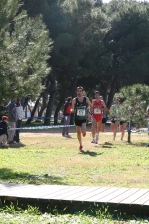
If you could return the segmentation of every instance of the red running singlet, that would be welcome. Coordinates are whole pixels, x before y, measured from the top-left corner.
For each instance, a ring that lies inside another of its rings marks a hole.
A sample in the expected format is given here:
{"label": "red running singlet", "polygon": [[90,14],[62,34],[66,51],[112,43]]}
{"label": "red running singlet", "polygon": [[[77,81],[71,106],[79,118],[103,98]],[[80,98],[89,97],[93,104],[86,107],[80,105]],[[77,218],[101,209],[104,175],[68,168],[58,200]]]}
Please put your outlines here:
{"label": "red running singlet", "polygon": [[93,101],[93,116],[96,120],[98,122],[102,121],[102,110],[103,106],[102,102],[104,101],[100,100],[97,102],[95,98]]}

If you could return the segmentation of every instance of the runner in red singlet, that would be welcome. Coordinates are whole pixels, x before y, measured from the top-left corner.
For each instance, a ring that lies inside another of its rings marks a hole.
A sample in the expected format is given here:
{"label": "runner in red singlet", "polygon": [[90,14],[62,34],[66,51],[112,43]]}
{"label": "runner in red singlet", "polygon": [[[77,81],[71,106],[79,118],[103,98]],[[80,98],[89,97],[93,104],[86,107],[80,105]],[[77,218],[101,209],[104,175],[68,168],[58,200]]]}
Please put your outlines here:
{"label": "runner in red singlet", "polygon": [[92,143],[94,143],[98,144],[99,135],[100,127],[102,120],[103,109],[107,110],[107,108],[104,102],[100,97],[100,95],[99,91],[96,91],[95,94],[95,99],[92,100],[92,108],[93,112],[92,110],[93,115],[92,128]]}

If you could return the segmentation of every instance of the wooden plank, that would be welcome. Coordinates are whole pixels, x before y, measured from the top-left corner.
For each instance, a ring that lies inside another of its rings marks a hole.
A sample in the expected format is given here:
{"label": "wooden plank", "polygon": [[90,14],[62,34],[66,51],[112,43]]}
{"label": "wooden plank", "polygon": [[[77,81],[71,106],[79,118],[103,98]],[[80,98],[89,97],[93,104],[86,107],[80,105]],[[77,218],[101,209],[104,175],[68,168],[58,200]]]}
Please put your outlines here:
{"label": "wooden plank", "polygon": [[108,203],[119,203],[123,200],[127,198],[131,195],[139,191],[139,189],[135,188],[137,189],[130,188],[132,189],[130,189],[122,194],[117,196],[114,198],[108,201]]}
{"label": "wooden plank", "polygon": [[78,186],[74,187],[76,186],[71,186],[71,188],[70,188],[68,192],[68,190],[60,192],[59,194],[51,194],[45,195],[42,197],[39,198],[46,198],[44,197],[51,199],[52,200],[56,200],[56,199],[60,200],[64,197],[66,196],[64,195],[72,195],[76,192],[82,192],[91,187],[82,187]]}
{"label": "wooden plank", "polygon": [[146,193],[147,193],[148,190],[144,189],[139,189],[139,190],[131,195],[120,202],[122,204],[128,204],[129,205],[134,201]]}
{"label": "wooden plank", "polygon": [[67,192],[72,191],[74,189],[79,188],[78,186],[74,186],[70,187],[71,186],[66,186],[62,188],[59,188],[53,189],[49,191],[49,190],[46,192],[41,192],[40,190],[37,192],[38,191],[34,192],[25,194],[24,197],[27,197],[41,199],[52,199],[50,198],[58,195],[59,198],[59,195],[64,194]]}
{"label": "wooden plank", "polygon": [[51,185],[47,186],[49,185],[46,186],[42,185],[43,186],[39,185],[40,186],[36,189],[28,192],[24,194],[27,195],[42,195],[46,193],[47,192],[58,192],[64,189],[68,189],[70,187],[68,186],[63,186]]}
{"label": "wooden plank", "polygon": [[106,190],[103,191],[97,195],[95,195],[86,200],[83,201],[85,201],[94,202],[98,200],[99,202],[100,198],[104,198],[103,197],[108,195],[112,193],[113,192],[117,191],[119,188],[102,188]]}
{"label": "wooden plank", "polygon": [[0,194],[2,196],[8,196],[10,194],[14,194],[18,192],[23,192],[28,189],[34,188],[36,187],[32,187],[28,185],[23,185],[25,186],[14,186],[14,187],[10,189],[8,188],[1,191]]}
{"label": "wooden plank", "polygon": [[94,202],[96,202],[109,203],[107,202],[113,199],[114,201],[114,198],[128,191],[130,189],[126,188],[120,188],[115,191],[103,197],[101,197]]}
{"label": "wooden plank", "polygon": [[[131,204],[136,205],[137,204],[144,205],[148,200],[149,202],[149,190],[147,190],[147,192],[137,199],[132,202]],[[149,205],[149,204],[148,203],[148,205]]]}
{"label": "wooden plank", "polygon": [[[32,188],[24,189],[22,193],[22,191],[12,192],[8,193],[8,197],[9,196],[24,198],[39,198],[39,194],[42,195],[46,194],[45,193],[45,191],[41,191],[43,188],[37,186],[36,188]],[[69,186],[62,186],[56,187],[54,186],[49,188],[47,187],[48,192],[50,191],[52,194],[53,192],[58,194],[59,193],[62,191],[67,189],[67,191],[69,187],[70,188]]]}
{"label": "wooden plank", "polygon": [[75,190],[70,192],[66,192],[65,194],[57,196],[58,197],[54,197],[54,199],[66,200],[70,200],[71,201],[75,199],[76,198],[78,198],[78,202],[79,201],[81,200],[77,197],[80,197],[82,195],[87,194],[93,191],[98,189],[98,187],[89,187],[83,188],[85,187],[81,187]]}
{"label": "wooden plank", "polygon": [[[90,200],[91,197],[98,195],[102,192],[103,192],[108,189],[110,188],[108,188],[98,187],[98,188],[92,191],[87,193],[86,195],[86,193],[80,196],[79,197],[78,199],[77,197],[74,199],[73,200],[85,201]],[[70,198],[66,199],[69,200],[69,199]]]}

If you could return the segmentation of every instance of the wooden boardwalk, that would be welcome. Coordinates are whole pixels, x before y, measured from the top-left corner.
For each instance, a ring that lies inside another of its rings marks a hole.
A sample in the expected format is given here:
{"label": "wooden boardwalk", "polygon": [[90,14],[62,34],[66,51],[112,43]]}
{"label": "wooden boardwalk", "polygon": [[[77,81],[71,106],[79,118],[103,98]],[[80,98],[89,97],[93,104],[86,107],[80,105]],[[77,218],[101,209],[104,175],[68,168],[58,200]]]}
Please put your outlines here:
{"label": "wooden boardwalk", "polygon": [[138,213],[142,214],[149,215],[149,189],[128,188],[106,187],[89,187],[85,186],[85,187],[80,186],[48,185],[38,185],[16,184],[0,184],[0,200],[4,199],[7,201],[13,201],[23,202],[29,204],[35,203],[36,204],[45,205],[56,206],[62,208],[68,207],[68,209],[74,207],[81,208],[85,208],[96,203],[96,204],[101,205],[105,205],[111,208],[121,211],[129,213],[138,214]]}

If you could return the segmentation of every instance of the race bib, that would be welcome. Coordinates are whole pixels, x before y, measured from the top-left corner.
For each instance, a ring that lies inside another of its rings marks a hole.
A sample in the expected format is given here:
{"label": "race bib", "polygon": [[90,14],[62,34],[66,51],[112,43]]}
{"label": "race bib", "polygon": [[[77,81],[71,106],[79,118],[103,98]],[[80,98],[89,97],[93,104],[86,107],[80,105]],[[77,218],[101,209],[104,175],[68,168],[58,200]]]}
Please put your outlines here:
{"label": "race bib", "polygon": [[101,114],[101,110],[98,108],[94,108],[94,114]]}
{"label": "race bib", "polygon": [[86,115],[86,111],[85,108],[77,108],[77,116],[85,116]]}

